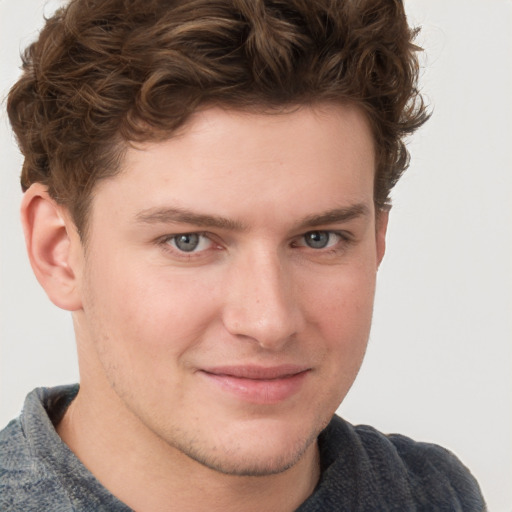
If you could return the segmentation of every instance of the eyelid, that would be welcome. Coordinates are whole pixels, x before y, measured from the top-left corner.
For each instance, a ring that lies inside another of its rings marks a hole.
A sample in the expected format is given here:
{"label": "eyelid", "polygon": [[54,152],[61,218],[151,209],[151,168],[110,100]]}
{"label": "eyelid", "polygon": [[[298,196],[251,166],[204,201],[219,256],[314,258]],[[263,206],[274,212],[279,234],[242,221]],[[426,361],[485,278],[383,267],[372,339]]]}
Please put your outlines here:
{"label": "eyelid", "polygon": [[[164,251],[171,253],[176,257],[187,259],[203,255],[216,244],[212,234],[204,231],[195,231],[184,231],[176,233],[167,234],[158,238],[156,241],[157,245],[161,246]],[[183,235],[195,235],[207,239],[209,242],[208,246],[204,249],[191,251],[189,252],[180,250],[178,247],[173,246],[170,242]]]}
{"label": "eyelid", "polygon": [[[311,229],[294,239],[293,245],[309,248],[316,251],[327,250],[331,249],[337,245],[337,243],[342,242],[347,243],[351,242],[353,237],[348,232],[344,230],[326,229]],[[304,239],[307,235],[313,233],[325,233],[336,236],[339,239],[334,243],[323,248],[316,249],[309,246],[305,243]]]}
{"label": "eyelid", "polygon": [[[195,258],[204,257],[213,249],[221,249],[223,245],[221,241],[216,241],[216,235],[209,232],[201,231],[185,231],[167,234],[157,238],[154,242],[172,256],[178,259],[189,260]],[[317,253],[334,252],[341,250],[350,244],[354,242],[354,236],[349,232],[345,230],[327,229],[311,229],[293,238],[291,242],[291,247],[308,249]],[[172,246],[169,241],[183,235],[197,235],[208,239],[209,243],[207,247],[198,251],[192,251],[188,252]],[[307,234],[316,232],[325,233],[336,236],[337,240],[333,243],[323,248],[315,248],[308,246],[305,242],[304,238]]]}
{"label": "eyelid", "polygon": [[[172,246],[174,248],[180,252],[191,253],[202,252],[210,247],[212,242],[210,238],[203,236],[205,235],[194,233],[188,233],[184,234],[175,235],[167,240]],[[194,237],[194,241],[197,240],[197,245],[188,251],[180,248],[178,243],[180,238],[186,238]]]}

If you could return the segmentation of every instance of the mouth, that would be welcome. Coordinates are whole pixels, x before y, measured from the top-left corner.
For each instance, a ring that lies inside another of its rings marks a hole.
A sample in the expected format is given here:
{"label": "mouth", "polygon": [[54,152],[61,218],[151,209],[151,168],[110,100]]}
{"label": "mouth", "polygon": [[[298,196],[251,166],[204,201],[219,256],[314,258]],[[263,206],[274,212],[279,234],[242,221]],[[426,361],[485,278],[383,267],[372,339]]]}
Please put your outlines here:
{"label": "mouth", "polygon": [[199,369],[199,373],[222,392],[230,395],[240,400],[256,404],[276,404],[291,398],[300,391],[306,379],[311,372],[311,368],[297,365],[284,365],[272,367],[265,367],[249,365],[245,366],[234,366]]}

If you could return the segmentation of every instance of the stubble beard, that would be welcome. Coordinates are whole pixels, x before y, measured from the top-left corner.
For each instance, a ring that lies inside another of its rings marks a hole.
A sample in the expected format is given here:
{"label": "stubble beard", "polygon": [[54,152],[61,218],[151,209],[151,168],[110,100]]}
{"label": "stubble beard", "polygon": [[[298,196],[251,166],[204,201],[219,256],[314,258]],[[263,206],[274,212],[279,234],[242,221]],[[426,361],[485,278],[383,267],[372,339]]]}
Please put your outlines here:
{"label": "stubble beard", "polygon": [[178,450],[190,459],[209,469],[224,475],[230,476],[249,477],[263,477],[281,474],[292,468],[299,463],[309,449],[316,445],[318,435],[323,428],[323,426],[317,433],[316,429],[308,438],[297,440],[292,448],[287,453],[274,455],[264,460],[249,460],[240,453],[241,447],[235,447],[226,451],[221,455],[215,455],[216,450],[209,450],[198,446],[193,442],[175,443],[168,443],[169,445]]}

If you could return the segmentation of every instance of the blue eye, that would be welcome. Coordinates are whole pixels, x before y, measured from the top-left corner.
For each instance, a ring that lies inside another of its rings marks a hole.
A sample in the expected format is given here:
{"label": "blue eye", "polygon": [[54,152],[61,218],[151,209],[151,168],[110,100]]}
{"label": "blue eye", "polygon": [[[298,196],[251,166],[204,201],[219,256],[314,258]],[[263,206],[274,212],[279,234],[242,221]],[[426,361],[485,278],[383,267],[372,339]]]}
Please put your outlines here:
{"label": "blue eye", "polygon": [[305,244],[309,247],[315,249],[321,249],[335,245],[339,240],[341,236],[336,233],[325,231],[312,231],[303,235]]}
{"label": "blue eye", "polygon": [[185,233],[183,234],[175,235],[168,240],[168,243],[180,251],[189,253],[191,252],[203,250],[207,248],[211,242],[208,238],[203,235],[196,233]]}

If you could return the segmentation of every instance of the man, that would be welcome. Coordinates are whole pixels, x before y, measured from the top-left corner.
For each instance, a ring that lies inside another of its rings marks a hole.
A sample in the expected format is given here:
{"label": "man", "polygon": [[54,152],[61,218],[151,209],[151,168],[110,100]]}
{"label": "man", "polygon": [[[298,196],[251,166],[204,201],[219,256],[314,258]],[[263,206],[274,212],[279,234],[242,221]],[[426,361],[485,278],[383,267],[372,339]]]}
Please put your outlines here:
{"label": "man", "polygon": [[0,505],[7,510],[455,510],[484,510],[484,503],[475,480],[455,457],[439,447],[381,434],[370,427],[354,427],[333,415],[354,381],[363,358],[369,333],[377,268],[384,254],[390,191],[408,164],[403,139],[428,117],[416,89],[416,49],[400,1],[251,1],[75,0],[48,21],[38,40],[25,55],[25,72],[9,95],[8,112],[24,156],[22,218],[30,261],[37,278],[54,304],[73,313],[80,369],[80,387],[35,390],[27,397],[24,412],[0,434]]}

